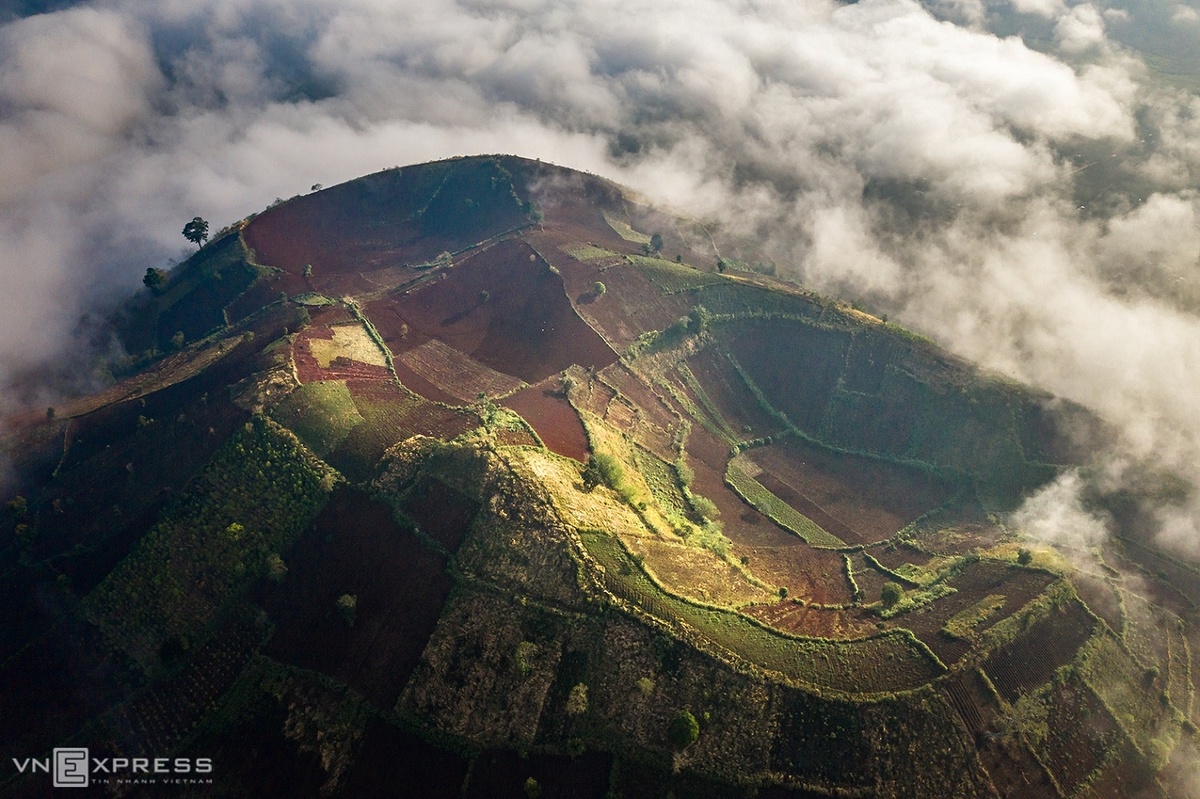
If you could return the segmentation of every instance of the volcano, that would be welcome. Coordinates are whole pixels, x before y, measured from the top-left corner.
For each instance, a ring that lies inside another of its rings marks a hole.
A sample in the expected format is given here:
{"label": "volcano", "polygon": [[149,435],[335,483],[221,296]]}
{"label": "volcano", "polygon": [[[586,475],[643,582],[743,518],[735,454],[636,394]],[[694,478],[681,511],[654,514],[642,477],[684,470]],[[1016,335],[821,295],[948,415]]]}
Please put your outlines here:
{"label": "volcano", "polygon": [[1114,539],[1095,573],[1028,543],[1004,521],[1023,496],[1087,459],[1084,431],[1103,432],[1087,410],[971,366],[900,326],[776,278],[736,237],[662,210],[603,178],[516,157],[488,155],[393,169],[282,202],[222,231],[115,319],[129,356],[103,391],[10,419],[2,442],[17,477],[0,522],[3,623],[0,627],[0,781],[11,796],[44,795],[55,748],[88,748],[91,784],[114,795],[512,797],[1102,797],[1166,795],[1198,721],[1190,641],[1200,573],[1151,550]]}

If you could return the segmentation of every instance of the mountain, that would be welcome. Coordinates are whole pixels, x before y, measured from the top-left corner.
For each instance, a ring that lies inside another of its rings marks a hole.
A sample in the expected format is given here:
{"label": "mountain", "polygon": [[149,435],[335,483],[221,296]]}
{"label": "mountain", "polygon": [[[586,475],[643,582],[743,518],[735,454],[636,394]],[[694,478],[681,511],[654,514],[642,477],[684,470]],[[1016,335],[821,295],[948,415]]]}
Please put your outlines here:
{"label": "mountain", "polygon": [[[1195,731],[1192,615],[1200,574],[1133,542],[1112,541],[1090,569],[1027,542],[1004,521],[1024,495],[1086,459],[1087,442],[1105,431],[1084,409],[976,368],[901,327],[772,277],[773,268],[694,220],[681,219],[600,178],[519,157],[471,157],[386,171],[288,200],[222,231],[151,291],[129,301],[116,322],[129,353],[103,391],[10,419],[3,441],[16,484],[1,520],[0,785],[14,796],[43,794],[51,775],[29,770],[57,747],[88,747],[92,781],[119,795],[521,797],[952,797],[1161,796],[1177,790]],[[136,758],[165,758],[163,773],[136,772]]]}

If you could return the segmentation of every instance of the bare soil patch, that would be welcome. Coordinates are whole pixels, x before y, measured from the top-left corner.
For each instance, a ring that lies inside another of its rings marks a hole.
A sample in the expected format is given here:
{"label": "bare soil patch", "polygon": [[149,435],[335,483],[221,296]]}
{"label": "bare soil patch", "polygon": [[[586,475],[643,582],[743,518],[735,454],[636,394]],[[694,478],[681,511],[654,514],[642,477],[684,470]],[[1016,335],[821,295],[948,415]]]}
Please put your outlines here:
{"label": "bare soil patch", "polygon": [[533,428],[546,446],[552,451],[581,462],[586,461],[589,451],[587,437],[577,413],[561,393],[561,382],[554,377],[507,397],[499,403],[521,415]]}
{"label": "bare soil patch", "polygon": [[757,479],[767,488],[828,531],[849,544],[873,542],[887,538],[926,512],[946,502],[951,495],[950,488],[932,476],[891,463],[826,451],[800,441],[791,440],[750,451],[746,454],[765,471]]}

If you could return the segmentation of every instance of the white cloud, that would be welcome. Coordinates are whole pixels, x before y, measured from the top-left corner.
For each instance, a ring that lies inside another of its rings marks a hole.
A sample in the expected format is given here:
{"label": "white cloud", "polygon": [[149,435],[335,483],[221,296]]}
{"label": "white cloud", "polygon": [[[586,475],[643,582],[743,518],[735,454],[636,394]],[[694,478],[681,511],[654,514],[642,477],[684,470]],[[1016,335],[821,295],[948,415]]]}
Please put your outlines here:
{"label": "white cloud", "polygon": [[[1092,406],[1122,429],[1130,455],[1156,457],[1200,481],[1200,407],[1189,388],[1200,384],[1200,283],[1196,185],[1200,185],[1200,99],[1154,85],[1136,58],[1105,40],[1105,26],[1120,16],[1054,0],[1019,0],[1015,10],[1054,22],[1045,53],[985,31],[980,3],[957,2],[947,22],[912,0],[771,0],[737,5],[711,0],[545,0],[388,2],[384,0],[171,0],[157,4],[111,1],[9,23],[0,33],[0,269],[8,285],[0,338],[0,371],[65,346],[70,321],[91,297],[135,288],[144,270],[186,250],[178,229],[196,213],[220,226],[318,182],[330,185],[383,167],[475,152],[514,152],[604,174],[689,212],[721,216],[743,230],[765,234],[773,256],[821,289],[863,296],[961,353]],[[1089,209],[1078,209],[1075,194],[1087,190]]]}

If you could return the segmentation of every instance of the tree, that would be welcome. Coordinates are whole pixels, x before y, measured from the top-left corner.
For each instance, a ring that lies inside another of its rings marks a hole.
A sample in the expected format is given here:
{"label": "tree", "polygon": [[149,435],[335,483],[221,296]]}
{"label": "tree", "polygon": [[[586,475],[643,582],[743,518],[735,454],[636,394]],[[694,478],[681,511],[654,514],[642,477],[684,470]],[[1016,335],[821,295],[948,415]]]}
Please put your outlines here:
{"label": "tree", "polygon": [[337,610],[344,620],[349,626],[353,626],[356,618],[357,602],[357,595],[343,594],[337,599],[336,604]]}
{"label": "tree", "polygon": [[592,293],[597,297],[603,296],[607,290],[606,285],[600,281],[596,281],[593,285],[592,289]]}
{"label": "tree", "polygon": [[698,739],[700,731],[699,725],[694,715],[689,710],[682,710],[672,720],[668,729],[668,741],[675,750],[681,751],[692,745]]}
{"label": "tree", "polygon": [[606,453],[594,453],[590,458],[582,476],[584,486],[589,492],[598,485],[603,484],[615,490],[623,483],[624,471],[619,461],[614,457]]}
{"label": "tree", "polygon": [[1018,550],[1017,562],[1022,565],[1027,565],[1031,563],[1033,558],[1033,553],[1027,548],[1022,548]]}
{"label": "tree", "polygon": [[649,245],[651,253],[657,254],[662,250],[664,243],[661,234],[657,232],[652,234]]}
{"label": "tree", "polygon": [[566,710],[569,715],[574,716],[579,716],[586,712],[588,708],[588,692],[587,685],[581,682],[572,687],[569,693],[566,704]]}
{"label": "tree", "polygon": [[200,246],[208,239],[208,233],[209,227],[207,221],[199,217],[195,217],[185,225],[182,231],[182,235],[188,240]]}
{"label": "tree", "polygon": [[268,579],[272,582],[277,583],[281,583],[286,577],[288,569],[281,556],[277,553],[270,553],[267,558],[266,563],[266,570]]}
{"label": "tree", "polygon": [[881,590],[881,599],[885,608],[890,608],[897,604],[903,595],[903,587],[897,583],[889,581],[885,583]]}
{"label": "tree", "polygon": [[147,269],[143,279],[143,284],[153,293],[157,295],[160,294],[167,281],[167,273],[162,269],[151,267]]}

